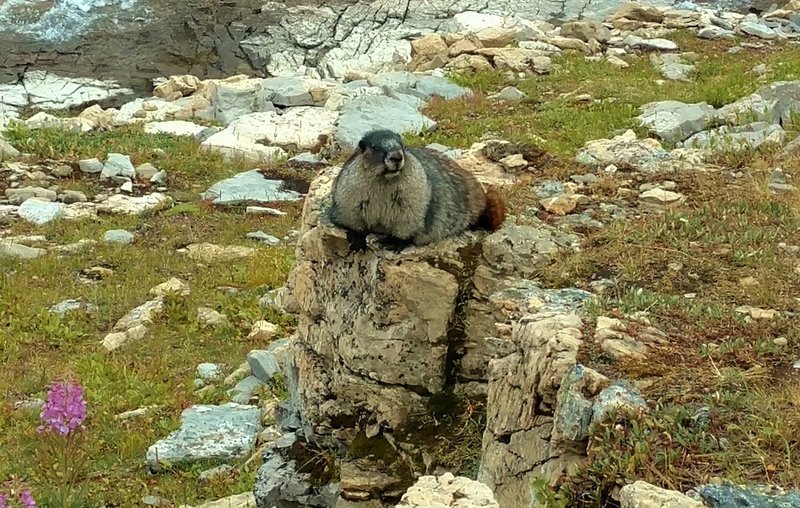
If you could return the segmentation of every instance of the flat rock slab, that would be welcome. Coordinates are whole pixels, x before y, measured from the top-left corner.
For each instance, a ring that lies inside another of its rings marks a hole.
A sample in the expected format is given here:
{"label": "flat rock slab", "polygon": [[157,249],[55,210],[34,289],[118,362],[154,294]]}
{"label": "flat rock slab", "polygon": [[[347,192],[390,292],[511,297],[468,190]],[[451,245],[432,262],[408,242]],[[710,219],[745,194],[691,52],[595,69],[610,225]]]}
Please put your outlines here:
{"label": "flat rock slab", "polygon": [[205,130],[207,127],[196,124],[192,122],[181,120],[174,120],[170,121],[152,122],[145,124],[144,129],[145,132],[151,134],[165,134],[175,136],[188,136],[192,137],[196,136]]}
{"label": "flat rock slab", "polygon": [[181,418],[181,427],[166,438],[158,441],[147,450],[146,461],[149,468],[154,471],[158,471],[167,464],[174,465],[210,460],[215,461],[228,461],[238,459],[252,452],[258,434],[262,429],[260,418],[260,410],[256,407],[232,403],[221,405],[195,405],[183,411]]}
{"label": "flat rock slab", "polygon": [[46,249],[36,248],[11,242],[0,240],[0,258],[7,257],[21,259],[34,259],[47,253]]}
{"label": "flat rock slab", "polygon": [[400,134],[421,132],[431,130],[436,126],[436,122],[420,113],[418,108],[422,106],[422,101],[416,97],[408,96],[408,100],[403,100],[403,94],[398,94],[398,98],[383,96],[365,96],[357,98],[347,103],[342,109],[342,113],[339,119],[335,135],[337,139],[343,147],[353,149],[368,131],[381,128],[392,130]]}
{"label": "flat rock slab", "polygon": [[27,221],[39,226],[43,225],[59,218],[64,215],[64,204],[53,202],[39,198],[34,197],[27,200],[20,205],[18,211],[18,215]]}
{"label": "flat rock slab", "polygon": [[201,194],[201,199],[213,199],[212,203],[219,205],[234,205],[249,202],[295,201],[301,199],[301,195],[294,191],[283,189],[284,181],[267,179],[257,170],[250,170],[221,181],[211,186],[206,192]]}
{"label": "flat rock slab", "polygon": [[692,135],[705,129],[708,125],[714,113],[714,108],[704,102],[691,104],[670,100],[646,104],[640,108],[641,114],[638,118],[641,124],[654,134],[664,141],[672,143],[682,141]]}

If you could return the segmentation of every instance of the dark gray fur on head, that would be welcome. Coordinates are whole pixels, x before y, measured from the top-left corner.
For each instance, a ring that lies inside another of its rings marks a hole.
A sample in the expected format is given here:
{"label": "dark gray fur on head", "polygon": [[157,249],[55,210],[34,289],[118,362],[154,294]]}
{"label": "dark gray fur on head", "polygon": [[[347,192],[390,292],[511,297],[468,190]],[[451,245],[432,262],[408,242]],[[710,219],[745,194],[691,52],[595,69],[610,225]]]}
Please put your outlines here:
{"label": "dark gray fur on head", "polygon": [[403,168],[405,161],[405,149],[400,135],[390,130],[384,129],[378,129],[367,132],[359,142],[359,152],[363,154],[368,165],[365,169],[370,171],[374,170],[389,177],[393,177]]}

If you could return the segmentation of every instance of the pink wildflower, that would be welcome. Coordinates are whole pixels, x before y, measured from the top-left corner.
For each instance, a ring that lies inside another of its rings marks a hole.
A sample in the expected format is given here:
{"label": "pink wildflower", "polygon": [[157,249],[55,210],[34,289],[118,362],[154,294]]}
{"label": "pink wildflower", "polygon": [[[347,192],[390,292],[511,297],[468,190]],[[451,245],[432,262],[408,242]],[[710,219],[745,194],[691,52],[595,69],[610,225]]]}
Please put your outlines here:
{"label": "pink wildflower", "polygon": [[26,489],[20,493],[20,501],[25,508],[36,508],[36,503],[34,499],[30,490]]}
{"label": "pink wildflower", "polygon": [[67,435],[78,427],[84,420],[86,416],[86,403],[83,397],[84,389],[78,382],[54,382],[50,388],[47,401],[42,410],[40,417],[44,424],[38,428],[40,432],[51,430],[63,435]]}
{"label": "pink wildflower", "polygon": [[0,494],[0,508],[7,508],[7,496],[4,494]]}

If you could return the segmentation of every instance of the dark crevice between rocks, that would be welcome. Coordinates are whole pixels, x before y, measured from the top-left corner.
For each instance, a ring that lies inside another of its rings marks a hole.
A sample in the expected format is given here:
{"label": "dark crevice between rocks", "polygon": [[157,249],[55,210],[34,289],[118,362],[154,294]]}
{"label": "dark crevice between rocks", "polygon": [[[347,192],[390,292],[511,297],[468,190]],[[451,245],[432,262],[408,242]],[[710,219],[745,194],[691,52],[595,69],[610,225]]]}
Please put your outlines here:
{"label": "dark crevice between rocks", "polygon": [[459,256],[464,266],[441,265],[437,267],[454,276],[458,282],[459,290],[455,304],[455,308],[448,327],[447,338],[448,347],[445,362],[445,387],[451,389],[457,382],[458,365],[464,354],[465,332],[465,319],[469,301],[472,296],[474,289],[473,277],[478,266],[482,260],[483,251],[481,241],[459,249]]}

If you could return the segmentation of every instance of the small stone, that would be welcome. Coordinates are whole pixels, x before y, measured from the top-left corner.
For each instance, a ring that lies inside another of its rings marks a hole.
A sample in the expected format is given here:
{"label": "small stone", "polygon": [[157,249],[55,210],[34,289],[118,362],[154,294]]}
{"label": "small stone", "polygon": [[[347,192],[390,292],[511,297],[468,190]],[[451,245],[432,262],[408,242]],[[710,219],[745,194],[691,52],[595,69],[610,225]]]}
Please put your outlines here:
{"label": "small stone", "polygon": [[133,242],[134,238],[133,234],[125,230],[109,230],[104,233],[103,240],[109,243],[125,244],[129,244]]}
{"label": "small stone", "polygon": [[705,506],[702,502],[694,500],[680,492],[660,488],[640,480],[630,484],[623,486],[619,492],[620,508],[702,508]]}
{"label": "small stone", "polygon": [[18,411],[40,411],[45,404],[44,400],[36,398],[37,399],[32,399],[20,401],[14,403],[14,409]]}
{"label": "small stone", "polygon": [[755,277],[749,276],[748,277],[744,277],[740,279],[739,280],[739,285],[743,287],[749,287],[753,286],[758,285],[758,281]]}
{"label": "small stone", "polygon": [[188,285],[180,279],[176,277],[172,277],[167,281],[157,285],[150,289],[149,294],[155,296],[166,296],[170,294],[176,294],[182,296],[188,296],[190,293],[190,289]]}
{"label": "small stone", "polygon": [[220,378],[222,374],[220,365],[213,363],[199,363],[196,369],[196,374],[198,378],[204,381],[214,381]]}
{"label": "small stone", "polygon": [[273,208],[258,206],[248,206],[244,209],[246,214],[257,215],[262,215],[285,216],[286,212]]}
{"label": "small stone", "polygon": [[0,258],[9,257],[7,258],[26,259],[34,259],[47,253],[46,249],[37,248],[15,243],[0,239]]}
{"label": "small stone", "polygon": [[558,195],[540,201],[541,206],[547,211],[556,215],[563,216],[568,214],[575,210],[578,202],[577,198],[575,196],[565,195]]}
{"label": "small stone", "polygon": [[709,25],[700,29],[697,35],[699,38],[712,40],[717,39],[724,39],[731,40],[735,38],[735,32],[719,27],[713,25]]}
{"label": "small stone", "polygon": [[250,333],[248,336],[248,340],[259,341],[257,342],[267,343],[271,342],[277,334],[279,329],[278,325],[276,325],[265,320],[259,320],[254,323]]}
{"label": "small stone", "polygon": [[258,378],[256,376],[250,375],[241,380],[232,388],[226,392],[231,398],[232,402],[239,404],[249,404],[251,400],[255,398],[257,393],[265,387],[264,383]]}
{"label": "small stone", "polygon": [[149,163],[143,163],[135,168],[135,175],[137,179],[144,180],[149,180],[159,171],[156,167]]}
{"label": "small stone", "polygon": [[127,193],[132,193],[133,191],[133,184],[130,180],[125,182],[120,186],[120,190]]}
{"label": "small stone", "polygon": [[69,165],[65,164],[61,164],[51,168],[50,172],[53,176],[61,178],[70,176],[73,172],[73,168]]}
{"label": "small stone", "polygon": [[279,245],[282,242],[278,238],[268,234],[262,231],[258,231],[254,232],[248,233],[246,235],[247,238],[259,241],[268,245],[273,246]]}
{"label": "small stone", "polygon": [[87,196],[83,193],[79,191],[71,190],[66,190],[61,194],[60,199],[63,203],[68,204],[83,202],[87,202],[88,200]]}
{"label": "small stone", "polygon": [[82,172],[87,173],[98,173],[102,172],[104,167],[103,163],[96,158],[90,159],[79,160],[79,168]]}
{"label": "small stone", "polygon": [[96,306],[90,303],[86,303],[79,299],[69,299],[61,302],[50,307],[49,311],[62,317],[66,315],[67,313],[79,310],[83,310],[87,312],[92,312],[97,310]]}
{"label": "small stone", "polygon": [[774,339],[773,338],[773,342],[776,346],[780,347],[784,347],[788,345],[788,339],[784,337],[778,337]]}
{"label": "small stone", "polygon": [[167,174],[165,170],[160,170],[151,176],[149,180],[152,184],[163,185],[167,182]]}
{"label": "small stone", "polygon": [[780,312],[776,310],[772,309],[764,309],[756,307],[748,306],[740,306],[735,309],[735,312],[749,315],[753,319],[764,319],[769,320],[774,319],[780,316]]}
{"label": "small stone", "polygon": [[507,170],[512,172],[516,172],[527,168],[528,164],[523,155],[521,154],[513,154],[503,158],[499,161],[502,166]]}
{"label": "small stone", "polygon": [[197,311],[197,322],[207,326],[216,327],[221,326],[225,326],[229,324],[228,318],[223,314],[215,310],[208,307],[200,307]]}
{"label": "small stone", "polygon": [[129,156],[117,153],[109,153],[105,163],[101,172],[101,178],[110,178],[114,176],[119,176],[133,178],[136,176],[135,169],[130,160]]}
{"label": "small stone", "polygon": [[630,64],[624,60],[616,56],[612,55],[608,55],[606,58],[607,62],[613,66],[622,69],[629,68]]}
{"label": "small stone", "polygon": [[526,94],[515,87],[511,86],[507,86],[497,93],[490,96],[489,98],[492,99],[501,100],[509,102],[519,102],[523,100],[527,97]]}

